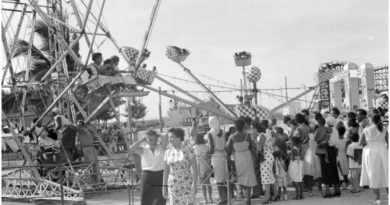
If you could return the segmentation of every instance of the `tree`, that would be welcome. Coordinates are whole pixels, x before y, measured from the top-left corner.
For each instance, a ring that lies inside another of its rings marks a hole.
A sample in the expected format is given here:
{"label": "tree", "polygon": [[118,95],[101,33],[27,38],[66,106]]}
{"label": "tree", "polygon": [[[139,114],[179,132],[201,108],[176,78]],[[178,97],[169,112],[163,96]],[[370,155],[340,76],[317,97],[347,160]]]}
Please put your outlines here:
{"label": "tree", "polygon": [[[137,120],[142,118],[146,116],[147,111],[147,107],[142,103],[141,99],[137,99],[139,100],[133,100],[132,105],[131,103],[132,118]],[[126,106],[125,113],[126,114],[122,114],[123,116],[128,117],[128,106]]]}
{"label": "tree", "polygon": [[[32,32],[38,36],[38,42],[42,42],[40,46],[33,45],[37,42],[29,42],[22,39],[18,39],[11,43],[10,46],[15,48],[12,58],[28,58],[29,44],[31,43],[31,65],[29,70],[29,81],[40,81],[42,78],[48,71],[56,59],[55,53],[54,49],[50,49],[50,45],[54,43],[54,36],[50,34],[49,26],[43,21],[37,20],[34,24],[34,29]],[[53,98],[51,93],[50,86],[44,85],[36,85],[31,88],[29,87],[27,91],[27,98],[25,106],[30,107],[37,113],[41,113],[46,109],[44,104],[48,105]],[[19,105],[21,97],[21,90],[18,90],[6,96],[1,96],[7,98],[7,103],[2,105],[6,108],[5,109],[10,111],[15,104]],[[14,74],[12,83],[20,83],[24,82],[26,73],[26,69],[25,69]],[[68,71],[75,71],[77,66],[71,56],[67,54],[66,61]],[[70,42],[70,32],[66,27],[61,25],[59,31],[63,31],[62,34],[69,45]],[[79,56],[79,47],[77,44],[72,50]],[[49,77],[45,83],[50,83],[51,79]],[[58,17],[60,19],[64,18]]]}

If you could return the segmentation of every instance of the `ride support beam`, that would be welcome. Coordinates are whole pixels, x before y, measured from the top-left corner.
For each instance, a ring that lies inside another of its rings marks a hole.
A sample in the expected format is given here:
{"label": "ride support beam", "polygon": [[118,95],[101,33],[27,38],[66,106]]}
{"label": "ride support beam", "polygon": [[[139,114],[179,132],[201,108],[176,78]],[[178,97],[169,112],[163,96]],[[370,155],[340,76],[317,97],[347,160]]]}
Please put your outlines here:
{"label": "ride support beam", "polygon": [[[9,27],[15,13],[15,11],[19,11],[21,10],[17,10],[17,8],[19,4],[14,4],[14,6],[12,10],[10,11],[12,11],[6,23],[4,28],[2,29],[5,29],[5,33],[8,29],[8,27]],[[4,8],[1,10],[5,10]]]}
{"label": "ride support beam", "polygon": [[154,77],[159,80],[176,89],[180,91],[184,94],[192,98],[200,103],[201,103],[205,102],[203,101],[190,93],[187,91],[186,91],[178,86],[177,86],[172,83],[171,83],[160,76],[159,77],[158,75]]}
{"label": "ride support beam", "polygon": [[[28,60],[26,69],[25,74],[25,82],[29,82],[29,77],[30,69],[32,65],[32,48],[33,44],[32,43],[34,39],[34,34],[36,17],[36,13],[37,12],[33,11],[32,26],[32,31],[30,34],[30,38],[29,43],[30,41],[28,52]],[[23,90],[23,95],[22,100],[20,105],[21,119],[23,126],[23,127],[27,127],[24,118],[25,110],[25,106],[27,94],[27,91],[28,87],[25,87]]]}
{"label": "ride support beam", "polygon": [[[74,52],[69,46],[65,40],[65,39],[60,33],[56,32],[53,34],[57,41],[64,45],[64,46],[72,57],[75,62],[76,63],[82,66],[84,66],[84,65]],[[51,23],[47,14],[43,12],[41,8],[38,5],[36,1],[37,0],[29,0],[30,2],[30,4],[28,5],[32,6],[41,17],[42,19],[51,29],[56,30],[56,26]]]}
{"label": "ride support beam", "polygon": [[310,92],[314,90],[317,86],[311,86],[313,87],[308,87],[308,90],[307,90],[296,96],[288,100],[284,103],[281,104],[270,110],[270,114],[271,114],[292,102],[296,100]]}
{"label": "ride support beam", "polygon": [[[85,29],[88,19],[90,13],[93,0],[90,0],[89,4],[88,5],[87,12],[84,21],[84,23],[81,28],[81,32],[82,32],[80,36],[79,36],[69,45],[70,49],[74,49],[73,48],[79,41],[84,34],[85,37],[85,34],[83,33],[85,30]],[[41,82],[43,82],[54,70],[61,61],[69,54],[69,50],[66,50],[56,61],[46,74],[42,77]],[[80,59],[78,62],[79,63],[81,63]]]}
{"label": "ride support beam", "polygon": [[[174,99],[182,102],[200,109],[203,109],[215,114],[226,118],[231,120],[235,120],[236,118],[221,111],[217,109],[207,106],[200,104],[195,103],[185,99],[178,97],[174,95],[169,94],[165,92],[161,92],[161,95],[166,96],[164,97],[172,98]],[[159,93],[159,89],[156,89],[152,87],[145,85],[138,85],[152,91]]]}
{"label": "ride support beam", "polygon": [[231,115],[231,117],[236,118],[237,118],[237,115],[226,106],[216,95],[201,82],[196,76],[192,74],[192,72],[181,63],[178,63],[189,76],[199,84],[205,91],[209,93],[209,94],[212,98],[213,99],[222,107],[227,114]]}
{"label": "ride support beam", "polygon": [[[23,8],[22,14],[17,26],[17,29],[14,36],[14,40],[10,50],[10,59],[13,57],[14,51],[16,46],[15,42],[17,41],[21,28],[25,16],[26,14],[27,6],[26,4]],[[11,62],[11,60],[10,60],[9,60],[5,68],[5,70],[3,74],[1,84],[4,84],[5,77],[9,67],[10,70],[11,76],[12,79],[14,74]],[[6,39],[5,36],[5,30],[4,33],[4,39]],[[8,44],[6,44],[3,46],[8,46]]]}
{"label": "ride support beam", "polygon": [[32,130],[37,124],[37,123],[43,119],[49,111],[51,111],[56,104],[69,89],[73,86],[84,71],[87,68],[83,67],[82,69],[72,80],[65,88],[54,100],[41,116],[39,118],[36,123],[33,124],[31,128]]}
{"label": "ride support beam", "polygon": [[4,121],[5,119],[9,127],[12,134],[12,137],[17,144],[21,151],[28,165],[31,168],[33,176],[40,179],[41,177],[38,171],[29,154],[26,150],[23,144],[19,138],[15,131],[15,126],[7,119],[6,119],[6,115],[2,110],[2,117]]}
{"label": "ride support beam", "polygon": [[[85,30],[84,24],[85,26],[87,18],[83,22],[82,20],[76,5],[75,0],[70,0],[71,5],[73,9],[73,14],[74,12],[77,21],[80,28],[82,28],[81,32],[83,32],[86,34],[88,34],[83,31]],[[91,45],[88,35],[85,35],[84,36],[85,40],[88,47]],[[91,4],[90,3],[87,9],[90,10],[91,8],[90,9]],[[84,34],[82,33],[80,34],[82,35]]]}
{"label": "ride support beam", "polygon": [[141,60],[144,49],[146,49],[147,44],[149,39],[150,38],[152,29],[156,19],[158,10],[161,3],[161,0],[156,0],[155,4],[152,11],[149,24],[144,37],[143,42],[141,49],[139,52],[135,68],[135,75],[141,63]]}

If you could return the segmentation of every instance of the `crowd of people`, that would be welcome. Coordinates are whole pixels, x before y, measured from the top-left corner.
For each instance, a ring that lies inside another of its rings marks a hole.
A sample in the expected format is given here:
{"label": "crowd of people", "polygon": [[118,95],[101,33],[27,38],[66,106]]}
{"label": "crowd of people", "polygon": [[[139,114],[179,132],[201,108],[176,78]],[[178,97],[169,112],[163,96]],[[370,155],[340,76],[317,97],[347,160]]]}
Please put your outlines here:
{"label": "crowd of people", "polygon": [[369,114],[363,109],[343,115],[336,107],[329,113],[310,113],[306,109],[292,117],[285,116],[283,122],[279,123],[275,120],[253,120],[249,118],[241,117],[235,121],[233,126],[226,132],[220,126],[217,117],[209,117],[210,131],[205,135],[192,130],[187,141],[183,128],[173,128],[169,130],[167,135],[162,136],[153,130],[149,130],[145,137],[134,143],[131,147],[131,151],[141,155],[142,163],[141,192],[141,204],[165,204],[168,197],[171,204],[195,204],[198,182],[201,186],[205,203],[213,203],[211,177],[215,180],[219,197],[217,204],[227,204],[228,195],[234,198],[245,199],[247,204],[251,204],[251,199],[260,197],[264,197],[263,205],[279,200],[290,200],[286,188],[292,185],[296,191],[292,199],[298,200],[314,196],[313,187],[318,186],[318,194],[324,198],[341,197],[342,191],[350,187],[351,194],[357,195],[361,191],[368,188],[373,189],[375,194],[375,204],[381,204],[379,189],[388,187],[388,141],[387,124],[384,124],[384,112],[375,111]]}

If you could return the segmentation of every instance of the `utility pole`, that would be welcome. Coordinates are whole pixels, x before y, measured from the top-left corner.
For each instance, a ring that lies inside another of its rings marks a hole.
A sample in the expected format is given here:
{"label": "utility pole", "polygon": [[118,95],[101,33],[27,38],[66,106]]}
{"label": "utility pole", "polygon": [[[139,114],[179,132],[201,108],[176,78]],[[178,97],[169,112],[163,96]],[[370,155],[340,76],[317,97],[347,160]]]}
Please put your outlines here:
{"label": "utility pole", "polygon": [[288,101],[288,97],[287,84],[287,77],[285,77],[285,87],[286,99],[286,103]]}
{"label": "utility pole", "polygon": [[160,131],[162,134],[163,130],[163,126],[162,111],[162,103],[161,94],[162,90],[161,92],[161,87],[159,87],[159,115]]}

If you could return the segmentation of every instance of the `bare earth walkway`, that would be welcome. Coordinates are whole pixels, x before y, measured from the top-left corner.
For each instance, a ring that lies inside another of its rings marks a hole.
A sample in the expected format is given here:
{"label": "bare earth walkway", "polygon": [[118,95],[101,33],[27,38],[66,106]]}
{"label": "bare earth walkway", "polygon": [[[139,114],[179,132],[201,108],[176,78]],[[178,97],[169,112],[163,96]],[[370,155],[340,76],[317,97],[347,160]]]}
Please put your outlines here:
{"label": "bare earth walkway", "polygon": [[[352,195],[349,190],[342,191],[342,196],[338,198],[324,199],[320,197],[318,191],[316,190],[313,197],[309,197],[307,193],[305,193],[305,199],[301,200],[293,200],[273,202],[272,204],[293,205],[310,205],[314,204],[325,205],[362,205],[373,204],[374,195],[372,190],[365,190],[357,196]],[[139,194],[139,190],[134,189],[134,202],[129,203],[129,190],[125,189],[120,190],[113,190],[106,193],[99,193],[92,195],[88,195],[86,200],[86,204],[91,205],[139,205],[140,203]],[[388,204],[388,198],[385,190],[383,189],[381,192],[382,204]],[[2,204],[7,205],[26,205],[29,203],[13,202],[8,202],[2,201]],[[197,197],[197,202],[200,204],[204,204],[202,193],[198,192]],[[46,202],[39,202],[34,204],[44,205],[49,204],[61,204],[60,202],[48,201]],[[263,198],[252,200],[252,204],[260,204],[265,198]],[[232,205],[245,204],[244,201],[233,200]],[[214,185],[213,194],[213,200],[217,200],[217,192]],[[290,188],[288,194],[290,199],[293,197],[295,192]]]}

